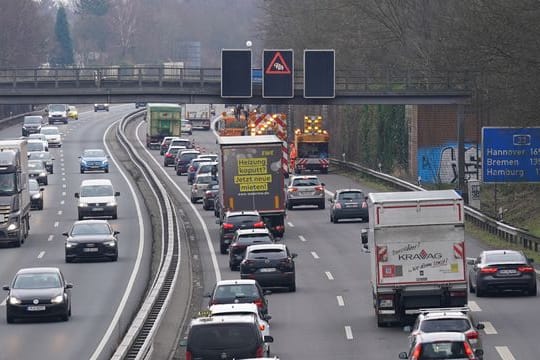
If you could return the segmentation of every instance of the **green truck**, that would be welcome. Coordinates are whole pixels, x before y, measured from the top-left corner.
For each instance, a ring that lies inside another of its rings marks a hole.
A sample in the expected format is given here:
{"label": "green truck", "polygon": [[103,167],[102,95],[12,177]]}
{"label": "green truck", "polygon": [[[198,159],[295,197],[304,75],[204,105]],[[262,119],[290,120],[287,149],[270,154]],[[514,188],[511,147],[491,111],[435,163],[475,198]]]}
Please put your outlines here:
{"label": "green truck", "polygon": [[179,104],[165,103],[149,103],[146,107],[146,119],[147,125],[146,144],[148,148],[155,149],[160,147],[162,141],[165,136],[174,136],[181,137],[182,108]]}

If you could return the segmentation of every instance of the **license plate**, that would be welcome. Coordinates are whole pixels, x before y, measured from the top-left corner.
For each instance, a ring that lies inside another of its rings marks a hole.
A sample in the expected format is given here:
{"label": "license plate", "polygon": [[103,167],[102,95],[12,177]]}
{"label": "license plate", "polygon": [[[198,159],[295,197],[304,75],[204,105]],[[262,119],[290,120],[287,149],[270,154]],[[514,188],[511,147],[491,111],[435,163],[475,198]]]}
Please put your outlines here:
{"label": "license plate", "polygon": [[513,275],[517,274],[517,271],[513,269],[504,269],[499,271],[499,273],[502,275]]}
{"label": "license plate", "polygon": [[258,271],[263,272],[273,272],[277,270],[274,268],[262,268]]}
{"label": "license plate", "polygon": [[93,208],[92,211],[103,211],[103,208],[101,207],[95,207],[97,208]]}
{"label": "license plate", "polygon": [[348,208],[357,208],[358,206],[358,204],[357,203],[354,203],[350,204],[346,204],[345,207]]}
{"label": "license plate", "polygon": [[302,191],[304,192],[299,192],[299,195],[303,196],[307,196],[312,195],[312,192],[308,191]]}
{"label": "license plate", "polygon": [[97,248],[84,248],[83,251],[86,252],[97,252],[100,250]]}
{"label": "license plate", "polygon": [[28,306],[27,309],[29,311],[45,311],[46,309],[46,307],[44,306]]}

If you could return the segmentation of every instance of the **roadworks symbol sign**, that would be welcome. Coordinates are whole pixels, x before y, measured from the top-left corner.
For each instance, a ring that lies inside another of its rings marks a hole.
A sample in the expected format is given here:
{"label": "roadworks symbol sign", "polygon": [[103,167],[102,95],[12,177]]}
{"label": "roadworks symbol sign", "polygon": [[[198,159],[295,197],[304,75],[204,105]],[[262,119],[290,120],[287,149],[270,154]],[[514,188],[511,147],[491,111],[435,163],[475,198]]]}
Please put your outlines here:
{"label": "roadworks symbol sign", "polygon": [[279,74],[284,75],[291,74],[291,71],[283,57],[281,53],[282,52],[277,51],[272,59],[269,64],[265,71],[266,74]]}

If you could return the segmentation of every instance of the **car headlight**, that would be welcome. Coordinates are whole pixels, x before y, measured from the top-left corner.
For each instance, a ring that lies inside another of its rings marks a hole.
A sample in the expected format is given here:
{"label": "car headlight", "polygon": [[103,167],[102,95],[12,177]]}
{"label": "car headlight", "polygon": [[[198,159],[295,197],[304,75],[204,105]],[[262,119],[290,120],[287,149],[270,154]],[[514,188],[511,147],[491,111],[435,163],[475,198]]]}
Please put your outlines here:
{"label": "car headlight", "polygon": [[13,296],[10,296],[9,299],[9,303],[12,305],[17,305],[21,304],[21,300]]}
{"label": "car headlight", "polygon": [[62,293],[61,295],[55,296],[55,297],[51,299],[51,303],[55,304],[59,304],[63,302],[64,301],[64,297]]}
{"label": "car headlight", "polygon": [[81,164],[86,165],[87,161],[85,159],[81,159]]}
{"label": "car headlight", "polygon": [[65,245],[66,248],[71,248],[76,247],[77,244],[73,242],[66,242]]}
{"label": "car headlight", "polygon": [[41,194],[37,193],[37,194],[32,195],[32,199],[36,199],[36,200],[41,198]]}
{"label": "car headlight", "polygon": [[18,228],[18,224],[16,223],[12,223],[8,226],[7,230],[9,231],[13,231],[17,229]]}
{"label": "car headlight", "polygon": [[84,202],[80,202],[78,206],[81,207],[87,207],[88,205],[88,204]]}
{"label": "car headlight", "polygon": [[108,160],[104,160],[103,159],[102,164],[107,165],[108,164]]}
{"label": "car headlight", "polygon": [[117,205],[116,201],[110,201],[112,202],[108,202],[107,205],[108,206],[117,206]]}
{"label": "car headlight", "polygon": [[104,243],[107,246],[111,247],[115,247],[116,245],[116,241],[110,240],[112,241],[108,241]]}
{"label": "car headlight", "polygon": [[47,176],[47,172],[40,172],[39,176],[42,177]]}

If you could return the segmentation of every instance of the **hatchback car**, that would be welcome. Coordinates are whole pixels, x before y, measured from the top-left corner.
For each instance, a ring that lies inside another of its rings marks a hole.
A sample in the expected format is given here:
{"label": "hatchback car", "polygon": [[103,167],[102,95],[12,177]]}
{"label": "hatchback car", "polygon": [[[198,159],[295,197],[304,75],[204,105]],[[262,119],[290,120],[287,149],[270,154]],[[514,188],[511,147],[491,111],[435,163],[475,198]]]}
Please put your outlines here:
{"label": "hatchback car", "polygon": [[483,355],[483,349],[474,350],[464,334],[459,332],[435,332],[433,333],[422,333],[415,336],[408,352],[403,352],[399,354],[399,359],[422,360],[450,359],[461,360],[479,360]]}
{"label": "hatchback car", "polygon": [[221,254],[226,254],[234,236],[234,233],[239,229],[265,228],[266,226],[259,213],[255,210],[251,211],[229,211],[224,213],[223,219],[217,219],[216,223],[220,225],[219,238],[220,236],[220,250]]}
{"label": "hatchback car", "polygon": [[54,158],[53,158],[51,153],[47,151],[39,151],[35,152],[29,152],[28,155],[28,159],[31,160],[41,160],[44,164],[48,173],[53,175],[54,171]]}
{"label": "hatchback car", "polygon": [[216,184],[210,184],[204,193],[203,200],[202,198],[203,204],[203,209],[206,210],[214,210],[215,200],[219,192],[219,183],[214,183]]}
{"label": "hatchback car", "polygon": [[296,291],[295,272],[295,265],[294,260],[298,255],[295,253],[290,253],[286,245],[282,244],[262,244],[258,245],[251,245],[247,247],[245,256],[240,265],[240,277],[243,279],[254,279],[263,287],[285,287],[292,292]]}
{"label": "hatchback car", "polygon": [[175,158],[178,152],[186,149],[185,146],[175,146],[171,145],[165,153],[164,156],[163,160],[163,164],[166,168],[167,167],[174,164]]}
{"label": "hatchback car", "polygon": [[22,128],[22,136],[27,136],[31,134],[39,133],[40,132],[43,121],[43,120],[42,116],[36,115],[31,115],[27,116],[24,116]]}
{"label": "hatchback car", "polygon": [[137,101],[136,103],[135,101],[135,107],[136,109],[141,108],[145,108],[146,106],[146,102],[141,101]]}
{"label": "hatchback car", "polygon": [[41,128],[40,133],[45,135],[49,147],[61,147],[62,145],[62,135],[57,126],[47,126]]}
{"label": "hatchback car", "polygon": [[36,179],[39,184],[42,185],[48,185],[48,173],[44,163],[42,160],[28,160],[28,174],[29,178],[34,179]]}
{"label": "hatchback car", "polygon": [[74,120],[78,120],[78,111],[76,107],[72,105],[71,105],[69,106],[68,107],[68,116],[69,118]]}
{"label": "hatchback car", "polygon": [[94,112],[101,111],[109,111],[109,104],[107,103],[95,103],[94,106]]}
{"label": "hatchback car", "polygon": [[175,158],[174,163],[176,174],[180,176],[181,175],[188,172],[187,171],[190,163],[192,159],[196,158],[200,153],[198,150],[188,149],[178,152]]}
{"label": "hatchback car", "polygon": [[265,296],[271,294],[271,291],[265,290],[254,280],[249,279],[245,280],[236,279],[234,280],[221,280],[216,283],[211,293],[206,296],[210,298],[208,306],[219,304],[248,303],[255,303],[264,316],[268,315],[268,302]]}
{"label": "hatchback car", "polygon": [[195,173],[195,177],[196,177],[202,174],[210,174],[217,177],[218,173],[218,163],[216,162],[202,162],[204,163],[200,163]]}
{"label": "hatchback car", "polygon": [[240,264],[244,258],[247,247],[251,245],[260,244],[271,244],[275,242],[269,229],[264,228],[262,229],[240,229],[236,231],[229,247],[229,267],[231,270],[235,270],[239,269]]}
{"label": "hatchback car", "polygon": [[359,218],[366,223],[369,220],[367,198],[361,189],[340,189],[335,191],[333,197],[328,199],[331,203],[330,214],[330,222],[336,223],[341,219],[352,219]]}
{"label": "hatchback car", "polygon": [[31,201],[31,208],[33,208],[39,210],[43,210],[44,202],[43,193],[45,188],[41,188],[39,184],[36,179],[29,179],[29,193]]}
{"label": "hatchback car", "polygon": [[118,258],[118,237],[119,231],[115,231],[106,220],[82,220],[74,223],[69,231],[62,234],[67,237],[65,243],[65,261],[68,263],[76,259],[91,258],[105,258],[116,262]]}
{"label": "hatchback car", "polygon": [[217,154],[201,154],[197,157],[200,158],[209,159],[205,161],[217,162],[219,157],[218,156]]}
{"label": "hatchback car", "polygon": [[286,206],[290,211],[294,206],[301,205],[316,205],[320,209],[325,209],[325,184],[320,182],[319,178],[314,175],[308,175],[302,176],[292,176],[289,181],[289,186],[287,187],[286,198]]}
{"label": "hatchback car", "polygon": [[190,121],[191,120],[183,119],[181,121],[181,131],[182,133],[186,133],[190,135],[192,135],[192,125]]}
{"label": "hatchback car", "polygon": [[33,139],[34,140],[39,140],[45,143],[47,148],[46,147],[45,151],[48,151],[48,144],[47,139],[45,135],[40,133],[32,133],[34,134],[29,134],[28,137],[29,140]]}
{"label": "hatchback car", "polygon": [[80,160],[80,173],[84,173],[87,171],[103,171],[108,174],[109,168],[108,156],[103,149],[85,149],[79,158]]}
{"label": "hatchback car", "polygon": [[180,138],[176,137],[172,139],[169,145],[170,146],[183,146],[187,149],[192,149],[194,148],[192,140],[184,138]]}
{"label": "hatchback car", "polygon": [[196,174],[197,170],[201,163],[207,163],[209,159],[201,158],[196,158],[191,160],[189,165],[187,169],[187,181],[188,185],[192,184]]}
{"label": "hatchback car", "polygon": [[192,203],[196,203],[204,197],[206,191],[210,185],[218,183],[216,177],[212,175],[208,174],[201,174],[196,176],[195,180],[191,187],[191,197],[190,199]]}
{"label": "hatchback car", "polygon": [[80,187],[80,192],[75,193],[75,198],[79,199],[78,208],[78,220],[83,220],[84,217],[94,217],[109,216],[113,219],[117,219],[117,209],[118,207],[116,197],[120,196],[120,192],[115,192],[112,184],[109,179],[90,179],[88,180],[83,180]]}
{"label": "hatchback car", "polygon": [[3,286],[3,290],[8,291],[8,295],[6,301],[6,319],[7,323],[12,323],[17,319],[31,318],[58,317],[64,321],[68,321],[71,314],[71,290],[73,285],[66,282],[60,269],[52,267],[21,268],[17,273],[12,281],[10,286]]}
{"label": "hatchback car", "polygon": [[469,270],[469,289],[471,293],[475,293],[480,298],[490,291],[519,290],[524,292],[531,296],[537,296],[537,286],[536,273],[532,263],[533,260],[526,257],[523,252],[514,250],[488,250],[483,252],[475,259],[468,259],[468,264],[472,265]]}
{"label": "hatchback car", "polygon": [[483,348],[481,334],[479,330],[484,329],[484,324],[480,323],[475,323],[468,308],[439,308],[437,309],[421,309],[419,314],[413,326],[409,335],[409,343],[412,344],[416,335],[421,333],[444,332],[463,332],[474,350]]}
{"label": "hatchback car", "polygon": [[46,141],[41,140],[37,139],[29,139],[27,142],[27,151],[29,152],[48,151],[48,142]]}

